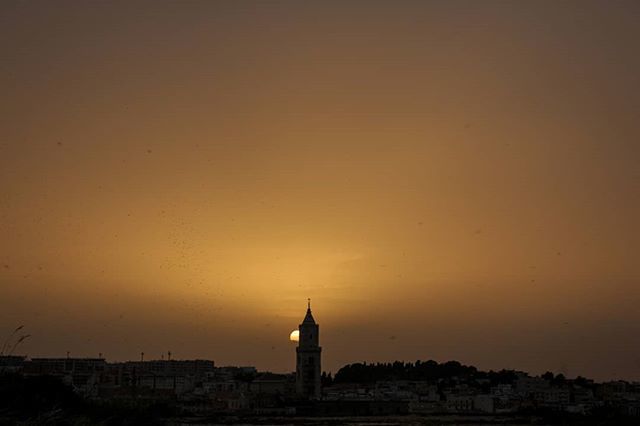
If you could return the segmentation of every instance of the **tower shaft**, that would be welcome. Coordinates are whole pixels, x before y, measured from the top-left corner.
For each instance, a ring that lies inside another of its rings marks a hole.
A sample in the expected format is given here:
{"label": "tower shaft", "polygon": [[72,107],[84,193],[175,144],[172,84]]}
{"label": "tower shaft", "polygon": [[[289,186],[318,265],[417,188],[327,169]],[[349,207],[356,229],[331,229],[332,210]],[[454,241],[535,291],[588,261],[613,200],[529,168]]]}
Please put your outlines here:
{"label": "tower shaft", "polygon": [[320,399],[321,395],[321,348],[319,345],[319,326],[312,317],[310,306],[308,306],[307,313],[303,321],[299,326],[299,342],[296,351],[296,390],[299,396],[310,399]]}

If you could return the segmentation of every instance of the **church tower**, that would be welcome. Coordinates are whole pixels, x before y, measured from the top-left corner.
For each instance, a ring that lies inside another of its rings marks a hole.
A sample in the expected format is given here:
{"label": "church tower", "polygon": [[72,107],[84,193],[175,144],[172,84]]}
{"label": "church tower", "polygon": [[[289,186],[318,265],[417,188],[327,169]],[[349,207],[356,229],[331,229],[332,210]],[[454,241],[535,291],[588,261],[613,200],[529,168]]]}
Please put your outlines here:
{"label": "church tower", "polygon": [[311,399],[319,399],[321,395],[321,348],[319,345],[319,326],[315,321],[311,312],[309,299],[306,315],[303,321],[299,326],[299,341],[296,350],[297,359],[296,366],[296,390],[299,396]]}

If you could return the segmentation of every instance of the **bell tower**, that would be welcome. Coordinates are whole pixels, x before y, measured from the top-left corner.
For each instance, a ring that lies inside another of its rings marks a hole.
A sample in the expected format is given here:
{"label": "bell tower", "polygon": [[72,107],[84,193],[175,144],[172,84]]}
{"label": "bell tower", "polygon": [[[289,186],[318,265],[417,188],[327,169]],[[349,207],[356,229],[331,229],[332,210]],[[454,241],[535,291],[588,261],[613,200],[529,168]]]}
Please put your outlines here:
{"label": "bell tower", "polygon": [[315,321],[312,315],[310,305],[310,300],[309,298],[307,311],[303,321],[299,326],[299,341],[296,350],[296,390],[298,395],[310,399],[320,399],[321,393],[321,348],[319,345],[319,326]]}

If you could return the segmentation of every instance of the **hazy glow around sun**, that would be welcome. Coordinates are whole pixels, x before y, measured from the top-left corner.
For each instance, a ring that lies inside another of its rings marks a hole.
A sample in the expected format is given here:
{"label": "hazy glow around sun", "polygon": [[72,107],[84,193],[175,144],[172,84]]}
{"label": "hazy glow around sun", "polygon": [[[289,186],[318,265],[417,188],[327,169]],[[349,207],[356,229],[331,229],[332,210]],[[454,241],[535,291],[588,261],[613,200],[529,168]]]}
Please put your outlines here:
{"label": "hazy glow around sun", "polygon": [[290,333],[290,341],[298,342],[299,340],[299,330],[295,330]]}

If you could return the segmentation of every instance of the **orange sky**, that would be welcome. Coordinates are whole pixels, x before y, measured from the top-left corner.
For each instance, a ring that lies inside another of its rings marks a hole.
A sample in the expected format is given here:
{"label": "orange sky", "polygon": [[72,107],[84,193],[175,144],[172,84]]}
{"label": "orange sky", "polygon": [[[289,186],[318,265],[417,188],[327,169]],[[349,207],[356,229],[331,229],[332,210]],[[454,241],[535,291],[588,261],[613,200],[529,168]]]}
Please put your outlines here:
{"label": "orange sky", "polygon": [[538,373],[548,370],[592,377],[640,379],[640,268],[638,262],[640,227],[640,5],[634,1],[611,2],[381,2],[13,2],[0,4],[0,322],[6,335],[21,323],[32,336],[19,350],[34,356],[94,356],[101,352],[112,360],[158,357],[169,349],[179,358],[197,357],[279,371],[293,371],[295,352],[287,337],[302,319],[309,296],[321,328],[324,368],[334,371],[346,362],[451,358],[483,368],[516,368]]}

